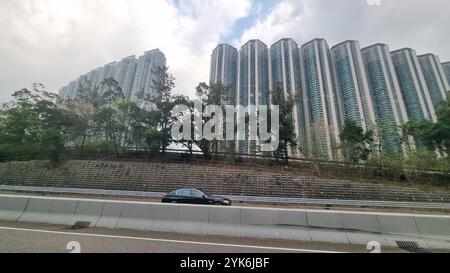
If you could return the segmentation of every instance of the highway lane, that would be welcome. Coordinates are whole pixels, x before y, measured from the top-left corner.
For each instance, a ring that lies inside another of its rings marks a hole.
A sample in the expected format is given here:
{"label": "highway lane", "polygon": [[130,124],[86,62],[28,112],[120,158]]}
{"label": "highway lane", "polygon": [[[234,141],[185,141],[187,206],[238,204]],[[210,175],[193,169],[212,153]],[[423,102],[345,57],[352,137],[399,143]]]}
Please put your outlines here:
{"label": "highway lane", "polygon": [[[0,221],[0,253],[70,253],[72,248],[68,244],[72,242],[75,247],[81,247],[81,253],[318,253],[341,252],[351,252],[368,253],[365,246],[356,246],[332,244],[321,244],[317,243],[256,239],[246,239],[230,237],[212,236],[202,236],[122,230],[94,229],[72,230],[62,226],[47,225]],[[399,249],[384,249],[383,252],[404,252]]]}

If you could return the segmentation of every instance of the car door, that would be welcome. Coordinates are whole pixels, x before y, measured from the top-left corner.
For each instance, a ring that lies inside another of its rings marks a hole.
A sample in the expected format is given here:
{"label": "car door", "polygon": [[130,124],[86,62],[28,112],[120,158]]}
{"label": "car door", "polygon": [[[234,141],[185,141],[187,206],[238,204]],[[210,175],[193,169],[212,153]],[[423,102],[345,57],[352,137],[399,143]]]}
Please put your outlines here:
{"label": "car door", "polygon": [[191,190],[188,189],[178,190],[179,201],[177,202],[181,203],[192,204],[193,200],[192,202]]}
{"label": "car door", "polygon": [[193,189],[191,192],[191,196],[192,195],[194,199],[196,204],[209,204],[209,202],[208,198],[204,198],[205,196],[206,195],[202,192],[198,190]]}

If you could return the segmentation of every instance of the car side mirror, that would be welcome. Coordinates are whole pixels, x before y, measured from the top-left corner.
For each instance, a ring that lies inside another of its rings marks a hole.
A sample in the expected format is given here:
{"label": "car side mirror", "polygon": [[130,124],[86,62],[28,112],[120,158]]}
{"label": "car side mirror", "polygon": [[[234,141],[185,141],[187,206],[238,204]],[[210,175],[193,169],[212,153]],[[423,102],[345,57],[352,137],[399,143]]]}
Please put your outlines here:
{"label": "car side mirror", "polygon": [[203,195],[202,198],[205,199],[206,199],[206,195]]}

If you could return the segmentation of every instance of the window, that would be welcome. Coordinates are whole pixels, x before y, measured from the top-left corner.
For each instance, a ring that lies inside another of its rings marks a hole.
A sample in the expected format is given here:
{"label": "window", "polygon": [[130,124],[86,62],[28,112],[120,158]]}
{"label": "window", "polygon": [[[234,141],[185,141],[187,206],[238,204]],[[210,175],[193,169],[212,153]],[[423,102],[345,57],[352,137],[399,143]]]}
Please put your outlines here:
{"label": "window", "polygon": [[177,191],[177,195],[180,196],[191,196],[191,190],[186,189],[182,189],[182,190]]}
{"label": "window", "polygon": [[202,192],[198,190],[191,190],[191,196],[199,197],[203,197],[205,194]]}

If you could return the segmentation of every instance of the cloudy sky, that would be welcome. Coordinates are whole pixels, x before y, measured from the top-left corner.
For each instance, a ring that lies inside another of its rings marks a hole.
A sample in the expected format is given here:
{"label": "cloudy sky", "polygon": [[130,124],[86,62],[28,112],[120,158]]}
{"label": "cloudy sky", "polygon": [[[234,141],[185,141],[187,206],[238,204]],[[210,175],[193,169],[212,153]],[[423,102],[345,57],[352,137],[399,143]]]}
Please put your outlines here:
{"label": "cloudy sky", "polygon": [[326,38],[331,46],[347,39],[358,39],[363,47],[378,42],[388,43],[392,50],[407,46],[415,48],[419,54],[431,52],[439,55],[442,61],[450,61],[450,0],[262,0],[40,0],[0,0],[0,102],[8,101],[12,92],[36,82],[44,83],[50,91],[55,91],[72,80],[94,68],[130,55],[140,55],[147,49],[159,48],[166,54],[171,71],[177,79],[176,92],[192,96],[197,82],[209,80],[210,53],[218,43],[226,42],[238,47],[250,39],[257,38],[269,45],[284,37],[293,37],[300,45],[316,37]]}

